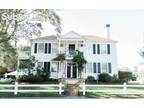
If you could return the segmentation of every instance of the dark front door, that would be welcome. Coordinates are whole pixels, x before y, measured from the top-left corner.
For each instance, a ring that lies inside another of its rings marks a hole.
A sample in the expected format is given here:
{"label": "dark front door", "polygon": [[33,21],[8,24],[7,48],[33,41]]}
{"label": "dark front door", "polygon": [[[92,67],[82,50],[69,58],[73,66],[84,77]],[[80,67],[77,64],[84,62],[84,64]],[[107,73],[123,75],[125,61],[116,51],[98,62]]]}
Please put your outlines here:
{"label": "dark front door", "polygon": [[68,63],[67,66],[67,78],[77,78],[77,69],[76,64],[70,63]]}
{"label": "dark front door", "polygon": [[67,65],[67,78],[71,78],[71,64],[69,62]]}
{"label": "dark front door", "polygon": [[72,55],[74,54],[75,50],[75,45],[73,44],[69,44],[69,54]]}
{"label": "dark front door", "polygon": [[73,78],[77,78],[77,71],[76,64],[73,64]]}

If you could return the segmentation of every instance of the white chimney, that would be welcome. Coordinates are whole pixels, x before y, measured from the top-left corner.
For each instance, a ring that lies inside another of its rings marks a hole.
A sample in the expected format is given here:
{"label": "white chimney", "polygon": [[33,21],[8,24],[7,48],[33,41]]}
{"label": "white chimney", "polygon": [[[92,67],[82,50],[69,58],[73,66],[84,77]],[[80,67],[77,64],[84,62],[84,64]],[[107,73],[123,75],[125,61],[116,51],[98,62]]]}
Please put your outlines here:
{"label": "white chimney", "polygon": [[107,39],[110,39],[110,24],[106,24],[107,35],[106,33],[107,36]]}

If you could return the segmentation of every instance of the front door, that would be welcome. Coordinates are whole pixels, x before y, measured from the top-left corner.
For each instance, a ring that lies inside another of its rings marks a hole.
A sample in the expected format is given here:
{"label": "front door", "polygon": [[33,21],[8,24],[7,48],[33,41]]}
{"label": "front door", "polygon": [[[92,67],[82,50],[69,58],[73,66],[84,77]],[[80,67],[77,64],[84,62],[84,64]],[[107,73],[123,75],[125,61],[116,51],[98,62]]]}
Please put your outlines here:
{"label": "front door", "polygon": [[77,78],[77,69],[76,64],[72,63],[68,63],[67,66],[67,78]]}

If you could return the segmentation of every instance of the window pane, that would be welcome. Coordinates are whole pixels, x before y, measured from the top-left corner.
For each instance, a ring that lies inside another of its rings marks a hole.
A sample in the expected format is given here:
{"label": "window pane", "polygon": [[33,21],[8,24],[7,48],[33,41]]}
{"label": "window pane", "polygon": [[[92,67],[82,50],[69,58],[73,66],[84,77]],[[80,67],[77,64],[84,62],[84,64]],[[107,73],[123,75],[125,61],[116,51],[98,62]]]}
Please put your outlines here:
{"label": "window pane", "polygon": [[101,44],[100,47],[100,53],[102,54],[106,54],[107,53],[107,49],[106,44]]}
{"label": "window pane", "polygon": [[38,62],[37,66],[38,64],[38,68],[43,68],[43,62]]}
{"label": "window pane", "polygon": [[57,43],[53,43],[52,46],[52,53],[58,53],[58,44]]}
{"label": "window pane", "polygon": [[57,72],[57,65],[58,67],[57,63],[53,62],[51,64],[51,72]]}
{"label": "window pane", "polygon": [[38,51],[39,53],[43,53],[44,51],[44,43],[39,43],[38,46],[39,44]]}
{"label": "window pane", "polygon": [[88,63],[87,65],[87,69],[88,73],[91,72],[92,72],[92,63]]}
{"label": "window pane", "polygon": [[107,63],[102,63],[102,72],[106,73],[107,71]]}

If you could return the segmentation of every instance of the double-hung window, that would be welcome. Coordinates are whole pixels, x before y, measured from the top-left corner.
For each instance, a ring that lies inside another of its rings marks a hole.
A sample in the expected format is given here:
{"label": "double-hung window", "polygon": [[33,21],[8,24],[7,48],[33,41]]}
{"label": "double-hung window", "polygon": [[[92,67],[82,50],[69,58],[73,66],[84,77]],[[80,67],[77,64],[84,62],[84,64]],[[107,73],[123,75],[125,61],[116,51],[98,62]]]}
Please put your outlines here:
{"label": "double-hung window", "polygon": [[107,45],[105,44],[101,44],[100,47],[100,54],[107,54]]}
{"label": "double-hung window", "polygon": [[38,43],[38,53],[43,53],[44,51],[44,43]]}

